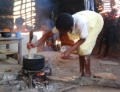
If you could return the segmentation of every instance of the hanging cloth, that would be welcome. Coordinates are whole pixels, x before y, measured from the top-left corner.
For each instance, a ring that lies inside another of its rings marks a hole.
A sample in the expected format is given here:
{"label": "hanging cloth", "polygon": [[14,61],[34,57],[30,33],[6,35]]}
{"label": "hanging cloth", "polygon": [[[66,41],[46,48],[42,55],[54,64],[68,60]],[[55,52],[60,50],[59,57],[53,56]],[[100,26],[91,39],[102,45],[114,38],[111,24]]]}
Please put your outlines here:
{"label": "hanging cloth", "polygon": [[85,11],[86,10],[90,10],[94,11],[94,0],[84,0]]}

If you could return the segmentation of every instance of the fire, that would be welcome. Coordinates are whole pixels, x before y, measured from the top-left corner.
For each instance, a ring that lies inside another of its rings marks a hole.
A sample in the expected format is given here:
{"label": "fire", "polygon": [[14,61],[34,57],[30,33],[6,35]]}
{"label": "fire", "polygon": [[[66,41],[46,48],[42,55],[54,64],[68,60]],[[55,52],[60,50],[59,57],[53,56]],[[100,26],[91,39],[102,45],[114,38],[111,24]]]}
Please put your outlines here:
{"label": "fire", "polygon": [[46,74],[43,72],[39,72],[41,73],[37,73],[37,76],[44,76]]}
{"label": "fire", "polygon": [[46,79],[46,74],[43,72],[39,72],[41,73],[37,73],[36,76],[39,77],[35,80],[41,81],[45,81]]}
{"label": "fire", "polygon": [[60,40],[56,40],[56,45],[61,45],[61,41]]}
{"label": "fire", "polygon": [[55,44],[57,48],[59,48],[60,50],[61,46],[61,41],[60,40],[56,40]]}

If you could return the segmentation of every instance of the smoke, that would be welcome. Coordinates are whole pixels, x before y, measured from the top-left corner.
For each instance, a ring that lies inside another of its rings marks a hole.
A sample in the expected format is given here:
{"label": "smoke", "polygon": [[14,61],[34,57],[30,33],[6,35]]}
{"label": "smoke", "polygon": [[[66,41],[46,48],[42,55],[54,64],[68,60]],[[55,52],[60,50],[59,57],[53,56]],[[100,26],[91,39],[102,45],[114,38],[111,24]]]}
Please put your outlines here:
{"label": "smoke", "polygon": [[36,3],[38,11],[43,13],[44,12],[50,11],[51,9],[54,5],[55,4],[51,1],[53,0],[36,0]]}
{"label": "smoke", "polygon": [[53,0],[38,0],[34,1],[36,2],[36,17],[37,23],[36,21],[37,25],[37,26],[39,29],[42,24],[49,26],[51,28],[53,28],[54,23],[53,25],[53,19],[52,19],[54,15],[53,13],[56,7],[55,2],[54,4]]}

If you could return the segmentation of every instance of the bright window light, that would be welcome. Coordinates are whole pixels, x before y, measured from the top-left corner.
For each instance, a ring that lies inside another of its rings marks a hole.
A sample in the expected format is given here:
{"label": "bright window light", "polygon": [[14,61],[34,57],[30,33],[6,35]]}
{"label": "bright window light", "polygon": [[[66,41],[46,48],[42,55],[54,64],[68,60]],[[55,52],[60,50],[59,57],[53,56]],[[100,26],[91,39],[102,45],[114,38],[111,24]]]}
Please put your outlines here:
{"label": "bright window light", "polygon": [[[36,13],[35,4],[35,0],[14,0],[14,8],[13,9],[14,21],[15,23],[16,18],[22,17],[25,21],[25,24],[34,28],[35,26],[35,19]],[[29,17],[29,21],[28,19]]]}

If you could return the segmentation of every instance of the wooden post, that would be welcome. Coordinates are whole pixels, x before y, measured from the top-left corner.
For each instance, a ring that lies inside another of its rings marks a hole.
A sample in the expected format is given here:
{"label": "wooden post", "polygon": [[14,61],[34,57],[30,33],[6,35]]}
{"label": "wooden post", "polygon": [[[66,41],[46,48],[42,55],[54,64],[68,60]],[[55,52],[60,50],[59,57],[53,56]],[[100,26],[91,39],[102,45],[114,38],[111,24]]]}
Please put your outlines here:
{"label": "wooden post", "polygon": [[18,48],[18,64],[22,64],[22,38],[19,39]]}

